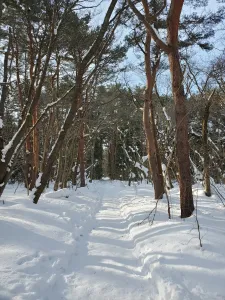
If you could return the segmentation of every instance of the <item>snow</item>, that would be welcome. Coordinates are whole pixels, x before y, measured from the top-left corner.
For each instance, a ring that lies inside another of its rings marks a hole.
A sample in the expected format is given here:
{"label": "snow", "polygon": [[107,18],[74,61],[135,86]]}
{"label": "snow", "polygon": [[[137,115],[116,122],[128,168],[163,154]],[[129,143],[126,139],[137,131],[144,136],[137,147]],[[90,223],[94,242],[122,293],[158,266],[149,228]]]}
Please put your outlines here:
{"label": "snow", "polygon": [[5,157],[7,153],[12,146],[13,144],[13,140],[15,139],[13,139],[10,141],[9,142],[2,150],[2,156],[1,161],[4,162],[5,162]]}
{"label": "snow", "polygon": [[148,159],[148,155],[144,156],[142,156],[142,159],[143,163]]}
{"label": "snow", "polygon": [[8,143],[2,150],[2,156],[1,161],[4,162],[5,162],[5,158],[7,153],[10,149],[11,148],[16,137],[16,136],[21,129],[24,125],[25,121],[23,121],[23,122],[18,130],[14,135],[10,141]]}
{"label": "snow", "polygon": [[36,181],[35,186],[38,187],[41,185],[41,180],[43,173],[40,172]]}
{"label": "snow", "polygon": [[[95,182],[77,190],[63,189],[53,193],[51,188],[42,196],[38,205],[32,204],[28,197],[25,188],[9,184],[3,197],[5,204],[0,203],[0,259],[1,263],[0,282],[0,300],[11,300],[74,300],[121,300],[167,300],[206,300],[225,300],[225,258],[224,254],[225,244],[225,211],[215,195],[210,198],[205,197],[201,185],[193,186],[194,197],[198,202],[198,218],[201,229],[203,248],[200,249],[195,216],[184,220],[179,219],[179,191],[178,186],[168,192],[172,207],[172,220],[168,220],[166,199],[159,202],[155,221],[151,227],[147,220],[142,223],[155,204],[151,185],[134,183],[130,188],[125,182],[105,180]],[[225,194],[225,190],[222,185],[219,190]]]}
{"label": "snow", "polygon": [[162,164],[162,171],[165,172],[167,168],[165,164]]}
{"label": "snow", "polygon": [[148,176],[149,171],[148,168],[147,168],[139,163],[140,162],[136,162],[135,165],[135,167],[144,172],[146,176],[147,178]]}
{"label": "snow", "polygon": [[158,31],[154,26],[154,24],[152,24],[151,27],[155,33],[158,39],[161,40],[165,45],[166,43],[161,37]]}
{"label": "snow", "polygon": [[167,121],[170,121],[171,119],[168,115],[166,111],[165,107],[163,107],[163,112]]}
{"label": "snow", "polygon": [[1,117],[0,118],[0,128],[3,128],[3,121]]}

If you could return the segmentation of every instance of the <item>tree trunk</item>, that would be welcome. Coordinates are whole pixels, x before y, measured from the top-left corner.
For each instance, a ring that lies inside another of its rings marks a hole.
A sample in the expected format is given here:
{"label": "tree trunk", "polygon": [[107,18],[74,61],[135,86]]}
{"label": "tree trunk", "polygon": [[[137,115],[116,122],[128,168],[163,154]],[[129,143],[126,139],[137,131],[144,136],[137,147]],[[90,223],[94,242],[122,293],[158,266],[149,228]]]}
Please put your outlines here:
{"label": "tree trunk", "polygon": [[177,157],[179,174],[180,184],[180,198],[181,214],[181,218],[185,218],[191,216],[194,210],[194,205],[193,201],[191,173],[189,153],[188,124],[188,119],[186,109],[186,99],[184,91],[183,82],[183,76],[180,64],[178,44],[178,37],[180,17],[183,5],[184,0],[173,0],[171,3],[167,21],[168,33],[168,44],[171,48],[168,54],[170,69],[172,84],[172,89],[175,106],[176,130],[176,153]]}
{"label": "tree trunk", "polygon": [[[32,190],[34,187],[38,176],[39,166],[39,149],[38,134],[38,130],[36,126],[34,130],[33,129],[32,140],[32,171],[31,178],[32,178],[29,189]],[[38,118],[37,115],[37,107],[36,105],[33,115],[32,122],[32,127],[35,123],[36,124]]]}
{"label": "tree trunk", "polygon": [[85,122],[81,121],[80,132],[79,141],[78,150],[79,154],[80,176],[80,185],[81,187],[85,187],[85,152],[84,154],[85,150],[84,131],[84,123]]}
{"label": "tree trunk", "polygon": [[204,171],[203,169],[205,195],[209,197],[211,196],[210,178],[209,169],[210,158],[209,158],[208,139],[208,122],[210,110],[210,108],[212,104],[213,98],[215,91],[214,89],[213,92],[211,94],[205,107],[204,114],[202,122],[202,132],[203,152],[203,158],[204,160],[203,165]]}
{"label": "tree trunk", "polygon": [[[57,191],[59,187],[60,188],[61,188],[60,183],[61,181],[62,183],[62,148],[59,152],[58,165],[56,178],[54,186],[54,191]],[[44,172],[44,168],[43,171],[41,172]]]}
{"label": "tree trunk", "polygon": [[9,29],[9,38],[7,50],[5,53],[4,57],[3,74],[3,81],[1,94],[0,111],[0,122],[1,120],[0,127],[0,154],[1,152],[1,151],[4,147],[3,128],[4,123],[3,122],[4,120],[5,104],[7,98],[8,88],[7,82],[8,80],[8,63],[11,45],[11,29]]}
{"label": "tree trunk", "polygon": [[54,120],[54,111],[50,111],[49,120],[48,126],[45,138],[44,137],[43,153],[43,157],[41,165],[41,170],[40,168],[41,173],[43,173],[45,164],[46,164],[48,152],[50,144],[50,142],[52,131],[52,127]]}
{"label": "tree trunk", "polygon": [[162,170],[159,169],[158,159],[157,154],[157,148],[155,144],[155,141],[152,123],[150,121],[150,115],[149,117],[150,111],[149,104],[150,96],[148,90],[146,90],[146,94],[144,102],[143,121],[146,136],[147,144],[147,148],[149,165],[151,172],[154,188],[155,195],[155,199],[161,199],[163,196],[164,192],[163,179]]}
{"label": "tree trunk", "polygon": [[115,160],[116,154],[116,142],[115,133],[113,133],[112,138],[112,139],[109,144],[108,159],[108,169],[109,177],[111,180],[115,180],[116,176],[116,164]]}
{"label": "tree trunk", "polygon": [[91,183],[92,182],[94,177],[95,177],[94,170],[95,169],[94,166],[95,150],[95,147],[96,139],[94,136],[93,140],[91,152],[91,163],[90,174],[90,178],[89,182]]}
{"label": "tree trunk", "polygon": [[194,210],[194,205],[193,201],[192,188],[191,172],[189,154],[188,126],[188,120],[185,101],[186,101],[183,85],[183,76],[180,65],[178,49],[176,47],[169,55],[170,70],[172,79],[172,87],[175,104],[176,131],[176,154],[177,158],[179,175],[180,191],[181,218],[185,218],[191,216]]}
{"label": "tree trunk", "polygon": [[152,72],[151,65],[150,48],[151,40],[151,36],[149,32],[146,33],[145,50],[145,69],[146,73],[147,85],[145,93],[144,105],[143,114],[143,121],[147,143],[147,148],[149,165],[151,172],[154,188],[155,195],[155,199],[162,199],[164,192],[164,184],[160,157],[158,149],[158,145],[156,136],[154,114],[154,108],[152,98],[153,86],[154,88],[156,69]]}
{"label": "tree trunk", "polygon": [[[68,163],[68,151],[65,151],[64,155],[64,159],[63,166],[62,177],[61,175],[62,179],[61,181],[62,183],[62,188],[67,188],[68,184],[67,186],[68,178],[68,171],[67,167]],[[66,148],[68,149],[68,143]]]}
{"label": "tree trunk", "polygon": [[205,112],[202,124],[202,128],[203,146],[203,151],[204,167],[203,171],[204,181],[204,185],[205,195],[209,197],[211,196],[210,178],[209,171],[209,161],[208,142],[208,130],[207,126],[209,114],[209,110],[205,110]]}
{"label": "tree trunk", "polygon": [[73,167],[74,171],[73,169],[73,175],[72,182],[73,186],[77,186],[77,179],[79,164],[79,154],[77,154],[77,157],[74,168]]}

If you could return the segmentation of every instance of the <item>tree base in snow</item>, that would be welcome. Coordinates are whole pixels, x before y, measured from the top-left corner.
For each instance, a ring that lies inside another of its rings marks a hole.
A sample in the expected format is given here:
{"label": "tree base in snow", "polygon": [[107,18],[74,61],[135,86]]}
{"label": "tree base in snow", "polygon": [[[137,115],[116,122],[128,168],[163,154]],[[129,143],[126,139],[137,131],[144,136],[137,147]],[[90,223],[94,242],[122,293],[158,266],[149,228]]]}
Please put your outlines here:
{"label": "tree base in snow", "polygon": [[194,209],[194,207],[184,207],[186,208],[181,208],[181,218],[187,218],[191,216],[192,216]]}
{"label": "tree base in snow", "polygon": [[206,192],[205,190],[205,194],[207,197],[211,197],[211,192]]}

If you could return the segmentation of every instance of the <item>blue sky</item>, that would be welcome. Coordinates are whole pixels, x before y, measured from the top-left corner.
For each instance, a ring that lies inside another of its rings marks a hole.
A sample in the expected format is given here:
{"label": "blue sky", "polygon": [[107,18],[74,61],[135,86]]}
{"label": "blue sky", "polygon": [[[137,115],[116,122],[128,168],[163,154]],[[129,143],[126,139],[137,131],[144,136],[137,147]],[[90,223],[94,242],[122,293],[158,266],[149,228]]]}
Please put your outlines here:
{"label": "blue sky", "polygon": [[[192,52],[192,60],[200,66],[205,67],[213,60],[223,52],[225,48],[225,38],[224,40],[225,32],[225,24],[218,26],[224,29],[223,31],[217,29],[215,36],[211,41],[215,48],[211,51],[202,51],[199,47],[195,47],[191,50]],[[119,78],[115,78],[115,80],[126,81],[131,87],[140,84],[145,85],[145,75],[143,71],[137,67],[134,70],[126,74],[120,75]],[[204,8],[195,8],[195,9],[191,6],[184,5],[183,14],[191,14],[195,12],[204,13],[210,11],[214,12],[221,6],[225,4],[220,4],[215,0],[209,0],[208,6]],[[92,4],[101,3],[99,7],[95,9],[91,9],[92,14],[96,16],[95,17],[93,23],[96,25],[100,25],[105,12],[110,2],[110,0],[100,1],[93,0]],[[170,89],[169,75],[167,71],[165,74],[160,77],[159,83],[159,87],[162,93],[166,93],[167,89]],[[127,57],[125,64],[131,64],[135,66],[140,62],[140,58],[136,55],[134,50],[130,49],[128,52]],[[122,39],[126,32],[121,32],[121,28],[118,32],[118,39]],[[90,0],[89,3],[90,6]]]}

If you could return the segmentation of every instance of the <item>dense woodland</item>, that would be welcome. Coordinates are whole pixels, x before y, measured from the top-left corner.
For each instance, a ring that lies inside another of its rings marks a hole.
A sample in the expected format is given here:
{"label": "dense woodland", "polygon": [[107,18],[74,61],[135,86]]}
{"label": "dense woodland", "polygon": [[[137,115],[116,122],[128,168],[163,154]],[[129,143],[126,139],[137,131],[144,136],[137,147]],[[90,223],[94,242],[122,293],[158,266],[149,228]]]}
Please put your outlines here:
{"label": "dense woodland", "polygon": [[[187,218],[193,213],[194,207],[192,192],[192,184],[200,180],[204,186],[206,195],[211,197],[211,187],[217,183],[224,183],[225,171],[225,56],[223,51],[206,65],[195,60],[193,54],[201,52],[207,57],[214,49],[214,36],[217,30],[224,31],[224,4],[217,0],[218,10],[212,13],[208,8],[207,1],[179,0],[136,0],[113,0],[105,2],[76,0],[4,0],[0,2],[1,76],[0,129],[0,194],[4,192],[6,184],[14,182],[23,182],[27,189],[33,196],[33,202],[37,204],[41,194],[50,182],[54,182],[54,190],[74,186],[79,188],[94,180],[98,180],[104,177],[131,182],[145,179],[154,186],[155,199],[161,199],[178,181],[180,188],[181,218]],[[131,84],[128,79],[138,69],[146,79],[146,84]],[[127,58],[131,52],[137,56],[132,65],[127,63]],[[196,13],[188,14],[185,7],[196,9]],[[166,80],[162,81],[162,74],[166,74]]]}

